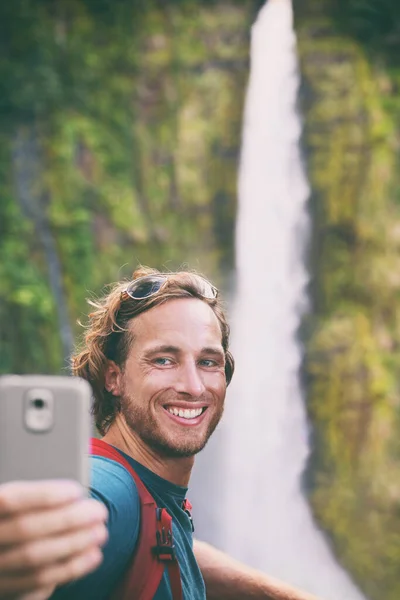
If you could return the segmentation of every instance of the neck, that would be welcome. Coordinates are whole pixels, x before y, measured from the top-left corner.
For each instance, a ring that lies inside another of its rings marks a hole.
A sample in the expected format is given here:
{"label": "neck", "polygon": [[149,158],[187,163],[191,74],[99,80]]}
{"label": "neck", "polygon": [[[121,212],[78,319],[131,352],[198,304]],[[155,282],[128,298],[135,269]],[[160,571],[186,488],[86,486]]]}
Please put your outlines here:
{"label": "neck", "polygon": [[184,487],[188,486],[189,481],[194,462],[194,456],[188,457],[175,457],[171,458],[160,455],[141,440],[128,426],[123,418],[119,414],[103,438],[104,441],[119,449],[159,476],[173,483]]}

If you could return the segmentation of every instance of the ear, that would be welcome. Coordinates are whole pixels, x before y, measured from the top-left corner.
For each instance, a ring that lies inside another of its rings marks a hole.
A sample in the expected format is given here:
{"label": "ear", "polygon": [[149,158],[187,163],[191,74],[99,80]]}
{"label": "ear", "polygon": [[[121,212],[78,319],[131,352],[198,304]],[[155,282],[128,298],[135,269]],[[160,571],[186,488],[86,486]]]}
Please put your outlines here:
{"label": "ear", "polygon": [[105,384],[105,389],[110,392],[115,396],[120,396],[122,389],[122,373],[120,367],[113,361],[109,360],[105,372],[105,376],[104,380]]}

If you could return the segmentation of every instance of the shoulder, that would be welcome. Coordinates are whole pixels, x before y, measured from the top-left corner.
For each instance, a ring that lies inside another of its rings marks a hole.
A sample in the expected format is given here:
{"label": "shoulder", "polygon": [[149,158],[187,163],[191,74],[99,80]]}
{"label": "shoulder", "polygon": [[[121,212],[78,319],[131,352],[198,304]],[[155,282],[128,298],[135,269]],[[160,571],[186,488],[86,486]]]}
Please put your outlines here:
{"label": "shoulder", "polygon": [[91,456],[91,472],[90,493],[92,497],[104,503],[108,507],[110,526],[115,519],[126,521],[126,518],[139,518],[140,512],[140,501],[139,494],[134,479],[122,465],[105,457]]}
{"label": "shoulder", "polygon": [[52,597],[52,600],[83,600],[94,599],[99,600],[110,596],[129,563],[137,543],[140,521],[140,499],[135,482],[129,472],[121,465],[107,458],[91,456],[91,478],[90,493],[91,497],[104,503],[108,509],[109,515],[108,522],[109,538],[103,549],[103,561],[97,570],[82,579],[58,588]]}
{"label": "shoulder", "polygon": [[121,465],[113,460],[99,456],[90,456],[90,487],[91,495],[97,498],[107,504],[118,506],[134,503],[139,503],[139,495],[135,481],[129,472]]}
{"label": "shoulder", "polygon": [[108,525],[109,539],[103,550],[104,559],[102,567],[103,574],[111,577],[122,572],[130,558],[136,546],[139,534],[140,522],[140,499],[136,484],[132,476],[122,465],[108,458],[91,456],[91,478],[90,493],[92,497],[104,503],[108,510]]}

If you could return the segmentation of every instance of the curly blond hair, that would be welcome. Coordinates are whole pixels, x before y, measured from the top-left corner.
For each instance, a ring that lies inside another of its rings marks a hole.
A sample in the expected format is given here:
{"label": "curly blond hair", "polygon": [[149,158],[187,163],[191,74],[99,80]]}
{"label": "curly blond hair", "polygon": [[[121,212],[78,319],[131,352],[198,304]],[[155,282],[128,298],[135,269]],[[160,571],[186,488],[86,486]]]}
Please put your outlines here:
{"label": "curly blond hair", "polygon": [[[219,297],[211,299],[203,297],[197,273],[193,271],[182,271],[175,273],[165,273],[169,279],[159,292],[153,296],[137,300],[130,299],[121,300],[121,295],[126,289],[129,282],[125,281],[115,284],[109,293],[97,301],[87,300],[94,309],[89,316],[89,323],[85,328],[82,347],[72,358],[72,373],[87,380],[92,386],[94,398],[92,409],[97,429],[103,436],[114,420],[120,408],[119,399],[105,389],[105,374],[109,359],[113,361],[123,369],[134,337],[128,326],[131,320],[142,313],[173,298],[193,297],[198,298],[208,304],[216,316],[220,325],[222,338],[221,342],[225,355],[225,372],[227,384],[230,383],[234,370],[234,360],[229,348],[230,329]],[[152,274],[160,274],[158,270],[145,267],[141,267],[133,273],[132,280]]]}

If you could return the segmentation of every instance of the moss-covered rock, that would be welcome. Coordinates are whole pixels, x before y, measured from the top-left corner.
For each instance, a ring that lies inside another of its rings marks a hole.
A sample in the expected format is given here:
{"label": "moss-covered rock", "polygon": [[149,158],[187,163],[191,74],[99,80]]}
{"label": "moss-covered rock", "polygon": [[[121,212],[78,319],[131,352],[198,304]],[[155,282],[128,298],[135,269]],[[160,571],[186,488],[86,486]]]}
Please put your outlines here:
{"label": "moss-covered rock", "polygon": [[[7,94],[2,96],[0,119],[5,128],[0,155],[0,170],[5,173],[1,189],[5,228],[0,243],[1,256],[0,325],[3,332],[0,360],[0,371],[58,372],[69,352],[76,319],[83,314],[88,291],[98,292],[105,282],[128,276],[138,263],[173,269],[185,263],[206,273],[222,285],[233,266],[233,237],[236,207],[236,180],[243,102],[248,71],[249,31],[257,2],[149,2],[89,3],[84,0],[61,4],[54,12],[46,1],[16,3],[4,16],[14,37],[3,41],[10,46],[9,59],[0,66]],[[24,80],[23,95],[14,88],[19,79]],[[19,40],[18,52],[13,53],[14,38]],[[62,329],[66,334],[60,343]]]}
{"label": "moss-covered rock", "polygon": [[358,41],[339,32],[333,18],[329,18],[329,3],[304,2],[296,15],[303,82],[302,94],[308,169],[312,188],[311,208],[314,220],[314,227],[310,266],[313,278],[311,289],[313,309],[304,326],[306,345],[305,375],[307,384],[309,413],[314,425],[315,456],[311,465],[311,499],[317,519],[331,536],[338,556],[370,597],[377,600],[397,600],[400,595],[398,568],[400,557],[400,532],[399,519],[400,483],[398,434],[400,399],[398,372],[400,364],[400,325],[399,314],[400,292],[400,213],[397,198],[400,185],[396,158],[398,133],[396,114],[390,108],[390,74],[381,62],[372,60]]}

